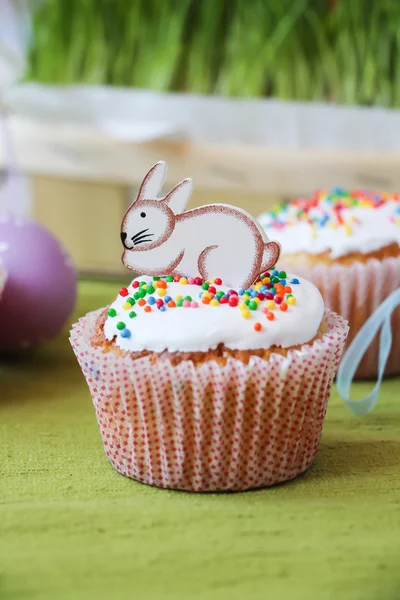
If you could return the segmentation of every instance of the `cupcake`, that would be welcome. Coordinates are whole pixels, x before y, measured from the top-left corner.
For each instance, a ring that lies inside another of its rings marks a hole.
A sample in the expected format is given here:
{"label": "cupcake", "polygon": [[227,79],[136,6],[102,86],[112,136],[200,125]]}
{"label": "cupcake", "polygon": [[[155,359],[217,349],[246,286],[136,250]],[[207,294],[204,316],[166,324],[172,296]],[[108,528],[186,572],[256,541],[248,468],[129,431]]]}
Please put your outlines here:
{"label": "cupcake", "polygon": [[[250,215],[234,207],[215,204],[183,212],[192,188],[191,179],[184,180],[163,198],[158,198],[167,166],[161,162],[151,168],[122,224],[123,263],[136,272],[141,265],[145,274],[121,289],[110,306],[85,316],[71,330],[71,343],[90,389],[106,454],[114,468],[122,474],[157,487],[196,491],[242,490],[275,484],[295,477],[308,468],[316,454],[332,383],[347,338],[347,326],[343,319],[325,308],[320,291],[305,279],[272,268],[280,253],[279,243],[269,240]],[[180,276],[181,272],[192,273],[192,277]]]}
{"label": "cupcake", "polygon": [[304,279],[276,271],[264,274],[260,281],[245,291],[231,289],[220,282],[203,282],[200,278],[140,277],[121,290],[111,306],[83,317],[71,331],[71,343],[90,389],[106,454],[114,468],[124,475],[157,487],[199,491],[241,490],[271,485],[296,477],[310,466],[317,452],[332,382],[345,344],[347,329],[344,320],[325,309],[318,289]]}
{"label": "cupcake", "polygon": [[[295,271],[315,284],[322,293],[326,306],[344,317],[350,324],[349,344],[367,319],[389,294],[400,286],[400,203],[398,194],[379,194],[356,191],[349,192],[337,189],[331,193],[317,192],[313,197],[296,199],[288,204],[282,204],[275,209],[260,216],[259,221],[267,233],[272,235],[281,243],[284,250],[279,260],[280,267]],[[384,374],[398,374],[400,370],[400,308],[392,317],[393,344]],[[356,378],[368,378],[377,377],[379,346],[377,337],[368,349],[356,373]]]}

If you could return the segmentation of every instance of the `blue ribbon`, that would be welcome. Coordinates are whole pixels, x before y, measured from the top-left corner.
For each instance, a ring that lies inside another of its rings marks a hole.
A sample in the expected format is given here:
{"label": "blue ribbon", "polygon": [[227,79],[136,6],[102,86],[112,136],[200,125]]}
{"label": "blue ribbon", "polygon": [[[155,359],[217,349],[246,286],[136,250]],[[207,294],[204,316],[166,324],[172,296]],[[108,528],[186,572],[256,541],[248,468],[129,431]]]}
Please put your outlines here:
{"label": "blue ribbon", "polygon": [[[390,294],[386,300],[378,307],[365,323],[353,340],[345,354],[338,370],[337,377],[337,388],[341,396],[353,412],[360,415],[368,413],[373,409],[378,399],[381,384],[392,343],[391,322],[391,316],[393,312],[400,304],[400,288]],[[378,376],[374,389],[366,396],[359,400],[350,400],[350,389],[356,371],[366,351],[380,328],[381,328],[379,343]]]}

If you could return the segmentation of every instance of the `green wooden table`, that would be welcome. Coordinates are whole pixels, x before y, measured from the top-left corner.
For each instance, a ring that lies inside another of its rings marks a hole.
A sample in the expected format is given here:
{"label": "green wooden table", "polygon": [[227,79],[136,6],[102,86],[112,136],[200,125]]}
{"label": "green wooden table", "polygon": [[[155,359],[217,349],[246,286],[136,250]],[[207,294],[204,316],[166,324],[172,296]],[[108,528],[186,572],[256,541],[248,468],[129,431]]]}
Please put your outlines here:
{"label": "green wooden table", "polygon": [[[111,468],[104,454],[88,390],[67,340],[67,332],[35,355],[16,362],[0,363],[0,600],[74,600],[111,598],[209,600],[219,599],[396,600],[400,595],[400,380],[386,380],[376,411],[362,418],[352,415],[334,390],[318,455],[313,467],[301,478],[274,488],[238,494],[199,495],[153,489],[120,476]],[[82,282],[77,315],[106,304],[113,296],[117,284]],[[369,389],[369,384],[358,384],[358,392]]]}

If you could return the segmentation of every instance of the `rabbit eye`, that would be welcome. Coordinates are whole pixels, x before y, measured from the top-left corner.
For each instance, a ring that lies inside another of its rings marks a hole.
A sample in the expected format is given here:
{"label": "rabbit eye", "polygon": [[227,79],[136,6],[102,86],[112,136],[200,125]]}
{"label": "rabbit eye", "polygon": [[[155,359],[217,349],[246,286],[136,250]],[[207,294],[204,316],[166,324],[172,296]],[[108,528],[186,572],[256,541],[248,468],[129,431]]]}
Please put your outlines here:
{"label": "rabbit eye", "polygon": [[143,219],[144,218],[146,217],[146,213],[145,212],[141,212],[140,215]]}

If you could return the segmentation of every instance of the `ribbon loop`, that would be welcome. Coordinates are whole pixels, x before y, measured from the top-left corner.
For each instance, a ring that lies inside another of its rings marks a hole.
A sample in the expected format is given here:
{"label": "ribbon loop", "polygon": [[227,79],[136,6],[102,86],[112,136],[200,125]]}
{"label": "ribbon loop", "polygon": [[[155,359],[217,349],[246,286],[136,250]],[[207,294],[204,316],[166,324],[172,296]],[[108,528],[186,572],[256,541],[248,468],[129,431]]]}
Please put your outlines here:
{"label": "ribbon loop", "polygon": [[[371,411],[374,407],[378,399],[380,388],[386,365],[390,352],[392,343],[391,322],[391,317],[393,312],[400,304],[400,288],[391,293],[386,299],[374,312],[364,324],[350,345],[345,354],[339,367],[336,382],[339,393],[351,410],[357,414],[365,414]],[[366,351],[380,328],[378,371],[378,375],[376,383],[372,391],[362,399],[358,400],[350,400],[350,393],[351,385],[356,371]]]}

